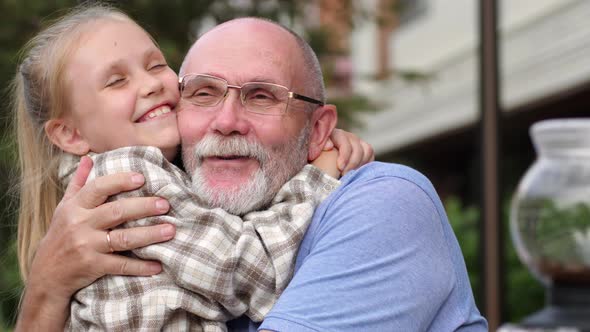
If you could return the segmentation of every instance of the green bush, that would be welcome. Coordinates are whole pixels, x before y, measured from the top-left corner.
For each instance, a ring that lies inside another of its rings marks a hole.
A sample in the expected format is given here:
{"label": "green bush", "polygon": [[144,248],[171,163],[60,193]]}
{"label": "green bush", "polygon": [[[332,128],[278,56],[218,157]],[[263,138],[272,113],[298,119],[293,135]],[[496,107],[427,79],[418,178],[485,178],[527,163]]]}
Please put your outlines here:
{"label": "green bush", "polygon": [[1,253],[0,264],[0,331],[9,331],[12,326],[14,325],[16,317],[16,310],[22,289],[22,286],[19,275],[16,256],[16,241],[13,240],[9,246]]}
{"label": "green bush", "polygon": [[[508,216],[509,206],[508,200],[505,200],[503,218],[503,230],[504,254],[502,268],[504,273],[503,306],[503,320],[509,322],[517,322],[526,316],[540,309],[544,303],[544,288],[531,274],[528,270],[520,261],[513,246],[509,232],[509,220]],[[461,247],[478,307],[483,309],[480,296],[482,288],[480,273],[481,260],[480,237],[480,212],[478,208],[473,206],[463,206],[462,202],[456,197],[449,197],[444,204],[451,224]]]}

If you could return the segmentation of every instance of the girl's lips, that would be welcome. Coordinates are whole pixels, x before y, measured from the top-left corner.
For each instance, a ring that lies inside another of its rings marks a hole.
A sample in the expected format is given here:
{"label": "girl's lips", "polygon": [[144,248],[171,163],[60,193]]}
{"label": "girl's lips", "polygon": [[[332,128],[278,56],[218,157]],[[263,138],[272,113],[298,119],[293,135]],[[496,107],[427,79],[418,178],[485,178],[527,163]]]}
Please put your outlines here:
{"label": "girl's lips", "polygon": [[164,105],[157,107],[147,112],[136,121],[138,122],[142,122],[149,121],[167,114],[171,113],[172,111],[171,107],[168,105]]}

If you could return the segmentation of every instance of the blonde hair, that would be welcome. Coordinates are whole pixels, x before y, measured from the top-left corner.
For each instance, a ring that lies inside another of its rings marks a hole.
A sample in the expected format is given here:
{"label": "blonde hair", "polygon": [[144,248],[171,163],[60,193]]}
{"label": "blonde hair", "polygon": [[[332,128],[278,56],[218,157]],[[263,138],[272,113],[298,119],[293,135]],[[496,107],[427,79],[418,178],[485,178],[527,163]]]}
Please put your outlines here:
{"label": "blonde hair", "polygon": [[45,133],[44,126],[47,121],[64,115],[68,107],[67,93],[64,81],[64,70],[69,56],[79,44],[81,37],[88,31],[89,23],[108,19],[134,21],[122,12],[109,6],[95,4],[77,7],[40,32],[26,44],[23,50],[23,59],[18,67],[12,86],[16,136],[18,144],[20,179],[20,201],[18,223],[18,257],[21,276],[26,281],[37,247],[45,235],[56,207],[63,194],[63,189],[57,178],[59,162],[62,151],[53,145]]}

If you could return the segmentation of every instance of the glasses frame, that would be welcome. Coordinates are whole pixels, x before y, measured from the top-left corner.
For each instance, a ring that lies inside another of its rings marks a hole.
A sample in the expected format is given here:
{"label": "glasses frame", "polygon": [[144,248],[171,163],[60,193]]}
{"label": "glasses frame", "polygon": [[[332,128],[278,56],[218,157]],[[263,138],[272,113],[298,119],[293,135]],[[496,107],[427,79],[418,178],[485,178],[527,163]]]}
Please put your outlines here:
{"label": "glasses frame", "polygon": [[205,74],[186,74],[180,77],[178,82],[181,99],[186,99],[182,97],[182,95],[187,77],[200,77],[209,78],[225,82],[226,88],[223,97],[218,100],[215,104],[209,105],[202,105],[189,100],[186,100],[190,103],[200,107],[215,107],[225,100],[228,94],[230,89],[234,89],[239,90],[239,98],[244,108],[251,113],[267,115],[275,115],[262,112],[251,111],[245,104],[245,97],[242,93],[242,88],[249,84],[261,84],[274,86],[286,90],[288,98],[284,109],[282,113],[276,115],[280,115],[285,114],[288,108],[290,100],[294,99],[303,101],[321,106],[325,106],[325,103],[316,99],[303,95],[295,93],[285,86],[273,83],[265,82],[247,82],[241,85],[233,85],[224,79],[216,76]]}

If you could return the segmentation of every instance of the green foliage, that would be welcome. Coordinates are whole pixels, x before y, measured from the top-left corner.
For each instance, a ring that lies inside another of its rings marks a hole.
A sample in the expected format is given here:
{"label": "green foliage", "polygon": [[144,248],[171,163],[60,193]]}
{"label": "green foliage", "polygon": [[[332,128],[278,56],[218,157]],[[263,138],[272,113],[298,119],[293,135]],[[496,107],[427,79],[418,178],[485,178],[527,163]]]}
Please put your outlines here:
{"label": "green foliage", "polygon": [[15,239],[16,231],[16,209],[13,205],[17,204],[13,190],[14,186],[13,177],[9,176],[13,172],[13,160],[9,157],[14,155],[13,150],[5,148],[5,144],[0,140],[0,174],[5,175],[0,178],[0,331],[6,331],[14,324],[15,312],[22,288],[18,268],[16,252],[16,243]]}
{"label": "green foliage", "polygon": [[16,317],[16,313],[15,309],[18,304],[22,290],[22,285],[18,271],[18,265],[16,257],[16,241],[11,239],[8,246],[0,253],[0,331],[8,330],[12,325],[13,327]]}
{"label": "green foliage", "polygon": [[[467,268],[472,289],[476,290],[481,288],[480,282],[479,267],[480,263],[479,232],[479,222],[480,214],[478,209],[472,206],[464,207],[460,200],[455,197],[450,197],[445,202],[445,207],[449,221],[455,233],[463,254]],[[476,302],[480,303],[479,294],[475,292]]]}
{"label": "green foliage", "polygon": [[342,129],[349,130],[356,128],[362,128],[364,124],[360,118],[361,114],[378,112],[378,107],[366,97],[361,95],[351,95],[349,96],[331,98],[328,102],[337,106],[338,112],[338,122],[337,127]]}
{"label": "green foliage", "polygon": [[522,245],[527,249],[533,266],[544,275],[551,276],[553,280],[566,281],[571,278],[577,279],[580,273],[588,273],[587,265],[590,254],[590,207],[584,203],[579,203],[559,208],[553,199],[547,198],[530,198],[520,200],[515,214],[519,220],[518,228]]}
{"label": "green foliage", "polygon": [[308,43],[317,54],[328,54],[329,50],[330,31],[323,27],[319,27],[315,28],[311,28],[306,31],[307,33]]}
{"label": "green foliage", "polygon": [[503,199],[502,214],[503,229],[502,238],[504,241],[504,262],[503,266],[505,277],[503,314],[506,321],[517,322],[521,320],[525,317],[541,309],[545,302],[545,289],[542,285],[539,280],[535,279],[531,273],[518,256],[515,248],[513,244],[509,226],[511,201],[508,196]]}
{"label": "green foliage", "polygon": [[[505,200],[503,220],[504,262],[502,266],[505,278],[504,305],[504,321],[517,322],[526,316],[540,309],[544,302],[544,289],[539,282],[533,277],[529,271],[520,261],[513,246],[509,232],[508,222],[509,200]],[[480,212],[478,208],[473,206],[463,206],[462,202],[456,197],[450,197],[444,202],[448,217],[461,247],[468,271],[472,289],[479,290],[483,286],[480,274],[481,259],[480,238]],[[476,291],[475,295],[478,307],[482,308],[480,295]]]}

